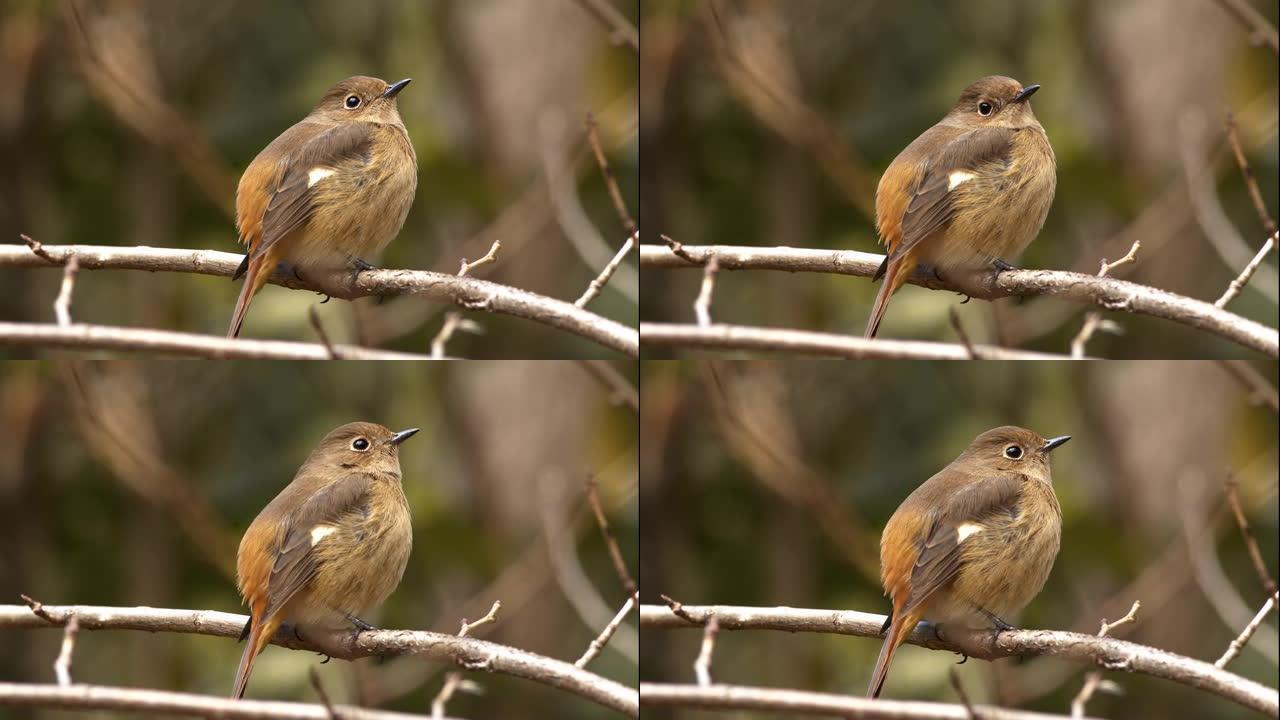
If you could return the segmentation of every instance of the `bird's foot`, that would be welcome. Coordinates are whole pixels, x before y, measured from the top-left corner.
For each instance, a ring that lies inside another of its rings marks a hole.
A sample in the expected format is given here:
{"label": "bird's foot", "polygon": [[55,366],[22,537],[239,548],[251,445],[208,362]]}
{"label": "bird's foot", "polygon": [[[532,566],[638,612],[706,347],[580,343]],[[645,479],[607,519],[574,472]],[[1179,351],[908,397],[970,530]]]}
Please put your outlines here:
{"label": "bird's foot", "polygon": [[992,263],[993,267],[999,272],[1019,269],[1000,258],[993,258]]}
{"label": "bird's foot", "polygon": [[345,618],[361,632],[377,630],[377,628],[366,622],[354,615],[349,613],[344,615]]}
{"label": "bird's foot", "polygon": [[357,274],[370,270],[375,270],[379,268],[357,257],[351,260],[351,264]]}

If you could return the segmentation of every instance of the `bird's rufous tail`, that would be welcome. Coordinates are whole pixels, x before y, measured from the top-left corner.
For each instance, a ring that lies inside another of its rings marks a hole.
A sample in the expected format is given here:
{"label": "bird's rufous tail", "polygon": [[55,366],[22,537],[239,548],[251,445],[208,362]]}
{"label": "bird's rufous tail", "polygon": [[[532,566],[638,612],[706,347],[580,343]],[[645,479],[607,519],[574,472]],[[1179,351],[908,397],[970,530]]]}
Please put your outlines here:
{"label": "bird's rufous tail", "polygon": [[922,615],[917,611],[904,616],[895,611],[893,621],[889,628],[877,660],[866,696],[873,699],[879,696],[886,678],[889,666],[897,649],[915,627]]}
{"label": "bird's rufous tail", "polygon": [[252,622],[247,641],[238,669],[231,697],[237,699],[243,696],[254,661],[257,656],[271,640],[279,626],[281,621],[278,617],[272,617],[263,622]]}

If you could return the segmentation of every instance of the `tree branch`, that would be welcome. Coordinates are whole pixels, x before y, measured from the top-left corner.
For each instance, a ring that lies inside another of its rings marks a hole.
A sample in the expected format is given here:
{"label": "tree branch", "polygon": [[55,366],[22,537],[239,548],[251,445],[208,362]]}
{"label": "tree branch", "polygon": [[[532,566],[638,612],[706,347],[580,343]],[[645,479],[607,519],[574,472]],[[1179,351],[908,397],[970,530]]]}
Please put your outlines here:
{"label": "tree branch", "polygon": [[[780,352],[860,359],[894,359],[963,360],[970,359],[970,349],[962,345],[922,341],[879,339],[870,340],[853,336],[796,330],[719,324],[707,326],[645,322],[640,327],[642,343],[648,348],[663,347]],[[971,350],[982,359],[1066,359],[1066,356],[1014,350],[996,346],[976,345]]]}
{"label": "tree branch", "polygon": [[[1280,332],[1217,307],[1209,303],[1126,281],[1064,271],[1022,269],[991,274],[965,286],[944,282],[921,271],[914,272],[907,281],[926,288],[947,290],[986,300],[1015,296],[1053,296],[1110,310],[1118,310],[1161,318],[1207,332],[1274,357],[1280,357]],[[851,251],[775,247],[719,246],[681,246],[681,256],[664,246],[643,243],[640,248],[640,268],[679,269],[700,268],[707,257],[714,254],[722,270],[779,270],[791,272],[820,272],[871,278],[885,257],[877,254]]]}
{"label": "tree branch", "polygon": [[[269,280],[275,285],[318,292],[349,300],[361,297],[411,295],[432,301],[450,303],[463,308],[515,316],[562,330],[634,357],[638,355],[638,337],[635,330],[564,301],[489,281],[428,271],[376,269],[368,271],[304,283],[295,277],[277,271]],[[187,250],[164,248],[69,245],[43,245],[44,257],[21,245],[0,245],[0,267],[32,268],[61,266],[71,254],[77,256],[81,270],[116,269],[179,272],[231,277],[243,258],[240,254],[206,250]]]}
{"label": "tree branch", "polygon": [[[322,705],[290,702],[235,699],[194,694],[144,689],[120,688],[90,685],[76,685],[65,687],[54,685],[8,683],[0,682],[0,707],[56,708],[71,710],[108,710],[116,713],[189,716],[263,720],[329,720],[329,711]],[[334,708],[344,720],[422,720],[422,715],[372,710],[359,707],[338,705]]]}
{"label": "tree branch", "polygon": [[[879,698],[873,699],[842,695],[784,689],[723,685],[706,686],[652,683],[640,683],[641,705],[651,707],[682,707],[730,710],[751,710],[785,714],[840,715],[867,720],[970,720],[969,711],[962,705],[915,701],[902,701]],[[1065,716],[979,705],[974,708],[981,720],[1062,720]]]}
{"label": "tree branch", "polygon": [[[917,627],[906,641],[924,647],[964,653],[973,658],[989,660],[1016,655],[1046,655],[1086,662],[1110,670],[1122,670],[1164,679],[1205,691],[1252,709],[1274,716],[1280,713],[1280,699],[1276,690],[1213,666],[1206,662],[1126,641],[1063,631],[1014,629],[961,647],[940,641],[933,632],[921,632]],[[871,613],[817,609],[681,605],[679,615],[666,606],[641,605],[640,621],[641,629],[700,628],[710,615],[715,615],[722,630],[753,629],[827,633],[873,638],[878,638],[886,616]]]}
{"label": "tree branch", "polygon": [[109,350],[220,359],[328,360],[332,353],[344,359],[363,360],[427,360],[427,356],[346,345],[335,345],[330,348],[322,344],[272,340],[230,339],[221,336],[110,326],[78,324],[62,327],[52,324],[12,323],[0,322],[0,346],[86,350]]}
{"label": "tree branch", "polygon": [[[325,638],[323,642],[303,642],[287,631],[280,631],[271,642],[284,647],[323,653],[335,658],[347,660],[370,656],[413,655],[452,662],[465,669],[501,673],[551,686],[634,717],[638,716],[638,699],[635,690],[562,661],[488,641],[424,631],[398,630],[374,630]],[[74,613],[82,630],[119,629],[174,632],[238,638],[248,618],[244,615],[205,610],[169,609],[138,607],[61,606],[41,605],[39,616],[33,609],[19,605],[0,605],[0,629],[60,627]]]}

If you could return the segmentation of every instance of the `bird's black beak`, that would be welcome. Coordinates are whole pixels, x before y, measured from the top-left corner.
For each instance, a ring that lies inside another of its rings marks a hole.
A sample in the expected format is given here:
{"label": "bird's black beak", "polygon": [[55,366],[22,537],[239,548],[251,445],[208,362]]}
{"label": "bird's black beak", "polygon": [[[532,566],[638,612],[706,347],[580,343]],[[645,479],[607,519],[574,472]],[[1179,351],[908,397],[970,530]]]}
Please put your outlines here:
{"label": "bird's black beak", "polygon": [[383,98],[393,98],[406,86],[411,82],[411,78],[407,78],[390,85],[389,85],[382,95]]}
{"label": "bird's black beak", "polygon": [[1071,436],[1059,436],[1047,440],[1041,448],[1041,453],[1047,453],[1064,444],[1071,439]]}
{"label": "bird's black beak", "polygon": [[1041,86],[1037,84],[1024,87],[1012,100],[1011,103],[1018,103],[1022,102],[1039,90]]}
{"label": "bird's black beak", "polygon": [[392,446],[397,446],[410,437],[419,432],[419,428],[411,428],[394,433],[389,442]]}

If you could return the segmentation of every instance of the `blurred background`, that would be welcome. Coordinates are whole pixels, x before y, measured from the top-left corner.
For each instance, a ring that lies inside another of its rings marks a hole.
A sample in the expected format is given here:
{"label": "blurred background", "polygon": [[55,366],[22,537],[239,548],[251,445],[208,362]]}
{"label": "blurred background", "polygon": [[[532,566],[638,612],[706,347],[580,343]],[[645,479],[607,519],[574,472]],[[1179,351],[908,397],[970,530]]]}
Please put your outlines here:
{"label": "blurred background", "polygon": [[[1117,636],[1213,663],[1267,599],[1224,498],[1224,480],[1231,476],[1273,578],[1277,553],[1277,421],[1274,388],[1262,404],[1218,362],[1005,363],[651,362],[642,364],[641,469],[642,603],[661,604],[660,592],[688,604],[809,607],[884,613],[891,607],[879,583],[879,531],[906,495],[959,455],[976,435],[995,426],[1016,423],[1046,435],[1070,434],[1074,438],[1052,456],[1053,479],[1063,512],[1063,545],[1047,584],[1015,625],[1096,633],[1102,618],[1117,620],[1139,599],[1138,624],[1115,630]],[[715,682],[863,695],[881,643],[878,639],[746,629],[719,633],[711,673]],[[1089,667],[1047,657],[968,662],[957,669],[971,700],[1065,714]],[[1205,693],[1147,676],[1111,673],[1125,695],[1096,694],[1086,709],[1091,716],[1170,718],[1249,718],[1254,713]],[[957,656],[904,645],[896,658],[883,693],[886,697],[958,702],[947,675]],[[701,638],[698,631],[645,630],[641,680],[691,683]],[[1273,686],[1278,647],[1274,612],[1228,670]],[[709,718],[715,715],[689,712],[654,717]],[[1265,369],[1265,381],[1276,387],[1275,365]]]}
{"label": "blurred background", "polygon": [[[415,543],[404,580],[372,622],[380,627],[458,632],[460,619],[477,620],[499,599],[498,623],[477,629],[474,635],[570,662],[578,658],[626,599],[584,496],[585,477],[596,474],[602,502],[633,575],[637,570],[636,416],[577,362],[483,362],[434,367],[403,363],[121,363],[0,363],[0,424],[6,436],[0,467],[0,604],[20,603],[18,592],[50,604],[136,605],[243,612],[233,577],[239,537],[261,509],[286,485],[313,447],[333,428],[356,419],[423,430],[402,447],[403,484],[413,515]],[[243,646],[227,638],[132,631],[81,631],[72,674],[76,682],[224,695],[229,692]],[[408,657],[320,664],[320,656],[269,646],[257,660],[246,697],[316,702],[307,672],[314,666],[333,701],[425,713],[451,667]],[[617,713],[537,683],[496,674],[466,673],[485,694],[457,693],[447,706],[450,717],[607,718]],[[46,630],[0,630],[0,678],[13,682],[50,682],[62,632]],[[588,669],[633,687],[639,648],[633,623],[627,623]],[[83,713],[47,713],[22,717],[83,717]]]}
{"label": "blurred background", "polygon": [[[501,239],[499,262],[476,269],[475,276],[573,302],[626,239],[584,135],[587,111],[597,114],[602,143],[632,213],[637,207],[637,56],[576,0],[493,0],[413,2],[407,0],[201,3],[158,0],[52,0],[0,5],[0,145],[9,169],[0,180],[0,243],[20,243],[19,232],[47,244],[141,245],[241,252],[234,226],[234,194],[239,175],[261,148],[308,113],[332,84],[355,73],[415,81],[399,97],[400,111],[418,156],[419,186],[406,226],[376,265],[457,273],[461,259],[477,260]],[[77,283],[74,318],[84,322],[223,334],[240,286],[225,277],[106,270],[82,273]],[[334,340],[423,352],[441,325],[444,306],[405,297],[320,304],[322,320]],[[591,343],[532,322],[469,312],[485,329],[483,337],[459,332],[449,343],[450,354],[465,357],[583,357],[607,352]],[[316,340],[305,313],[322,298],[269,286],[256,298],[246,324],[245,336]],[[0,269],[0,320],[49,322],[61,277],[59,271]],[[638,275],[628,261],[590,308],[617,321],[636,324]],[[613,3],[634,24],[636,2]]]}
{"label": "blurred background", "polygon": [[[880,175],[897,153],[946,114],[964,86],[984,75],[1002,74],[1042,86],[1033,106],[1056,151],[1058,190],[1044,229],[1017,265],[1097,273],[1101,259],[1117,260],[1140,238],[1138,263],[1117,270],[1115,275],[1212,303],[1261,247],[1266,237],[1223,134],[1226,109],[1237,113],[1240,138],[1273,217],[1277,214],[1277,57],[1270,47],[1250,45],[1249,32],[1217,2],[1075,0],[1043,4],[1000,0],[901,2],[818,0],[791,3],[711,0],[652,0],[644,4],[641,71],[641,217],[653,244],[662,232],[683,243],[805,247],[881,252],[874,226],[874,194]],[[861,334],[878,287],[863,277],[737,270],[719,275],[712,316],[719,322]],[[1067,351],[1088,307],[1049,298],[969,303],[958,308],[973,340],[1053,352]],[[1087,350],[1102,357],[1241,357],[1245,349],[1166,321],[1112,312],[1125,334],[1095,334]],[[896,295],[880,331],[882,336],[956,341],[946,310],[962,298],[908,286]],[[648,270],[641,312],[643,320],[689,322],[701,275],[693,271]],[[1275,327],[1280,289],[1274,252],[1229,310]],[[1275,33],[1277,3],[1249,1],[1268,19]]]}

